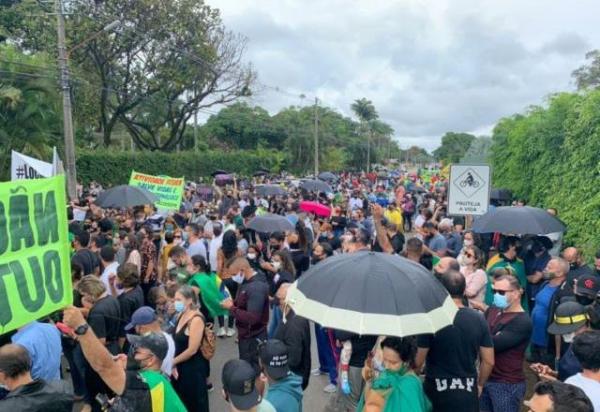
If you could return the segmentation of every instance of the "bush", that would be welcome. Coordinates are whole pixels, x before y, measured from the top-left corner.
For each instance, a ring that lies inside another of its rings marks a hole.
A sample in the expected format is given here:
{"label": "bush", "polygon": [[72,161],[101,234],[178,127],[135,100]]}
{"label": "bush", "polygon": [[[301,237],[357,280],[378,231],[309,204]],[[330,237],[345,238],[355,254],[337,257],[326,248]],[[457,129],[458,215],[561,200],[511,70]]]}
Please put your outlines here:
{"label": "bush", "polygon": [[139,151],[135,152],[113,152],[102,150],[94,151],[80,151],[77,155],[77,166],[78,180],[86,184],[94,180],[105,186],[109,186],[128,183],[132,170],[153,175],[167,175],[173,177],[184,177],[191,180],[196,180],[201,177],[208,177],[214,170],[219,169],[242,175],[251,175],[260,168],[265,168],[277,172],[281,166],[281,157],[278,152],[265,150],[255,151],[221,152],[214,151],[196,152],[176,152],[172,153]]}

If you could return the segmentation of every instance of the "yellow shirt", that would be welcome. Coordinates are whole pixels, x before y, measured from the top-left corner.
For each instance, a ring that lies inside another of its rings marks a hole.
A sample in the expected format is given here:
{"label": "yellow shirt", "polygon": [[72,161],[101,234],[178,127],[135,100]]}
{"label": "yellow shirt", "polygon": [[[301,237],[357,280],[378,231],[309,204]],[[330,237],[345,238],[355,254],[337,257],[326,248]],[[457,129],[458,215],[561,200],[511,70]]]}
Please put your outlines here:
{"label": "yellow shirt", "polygon": [[403,232],[403,216],[401,210],[397,208],[396,208],[392,210],[387,209],[384,213],[384,217],[389,221],[393,223],[397,226],[399,232]]}

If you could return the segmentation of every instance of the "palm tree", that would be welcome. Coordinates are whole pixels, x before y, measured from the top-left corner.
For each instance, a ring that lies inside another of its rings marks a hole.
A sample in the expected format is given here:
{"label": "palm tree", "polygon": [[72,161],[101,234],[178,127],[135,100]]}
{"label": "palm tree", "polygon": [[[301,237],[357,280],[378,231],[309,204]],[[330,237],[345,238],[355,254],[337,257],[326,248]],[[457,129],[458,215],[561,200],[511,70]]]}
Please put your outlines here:
{"label": "palm tree", "polygon": [[[372,102],[364,97],[356,100],[351,106],[351,110],[355,113],[359,120],[361,125],[361,129],[363,133],[368,130],[366,130],[366,126],[372,121],[378,118],[377,112]],[[367,173],[371,172],[370,171],[370,138],[371,128],[369,127],[367,138]]]}

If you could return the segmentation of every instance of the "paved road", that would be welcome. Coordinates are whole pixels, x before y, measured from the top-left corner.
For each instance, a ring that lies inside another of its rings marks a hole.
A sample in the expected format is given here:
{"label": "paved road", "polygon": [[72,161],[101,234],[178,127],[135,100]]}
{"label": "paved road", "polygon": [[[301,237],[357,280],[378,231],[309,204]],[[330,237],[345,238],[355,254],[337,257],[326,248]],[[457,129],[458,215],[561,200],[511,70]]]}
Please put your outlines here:
{"label": "paved road", "polygon": [[[236,338],[224,338],[217,341],[217,352],[211,362],[211,381],[214,385],[214,390],[209,394],[210,408],[210,412],[230,412],[221,394],[221,373],[222,367],[227,360],[234,358],[238,358],[238,351],[234,339]],[[328,379],[324,376],[311,376],[308,388],[304,391],[303,410],[307,412],[319,412],[323,411],[325,406],[332,395],[323,392],[323,387],[328,384]],[[316,348],[316,343],[314,339],[314,330],[311,324],[312,343],[311,347],[312,351],[312,368],[318,367],[318,360]]]}

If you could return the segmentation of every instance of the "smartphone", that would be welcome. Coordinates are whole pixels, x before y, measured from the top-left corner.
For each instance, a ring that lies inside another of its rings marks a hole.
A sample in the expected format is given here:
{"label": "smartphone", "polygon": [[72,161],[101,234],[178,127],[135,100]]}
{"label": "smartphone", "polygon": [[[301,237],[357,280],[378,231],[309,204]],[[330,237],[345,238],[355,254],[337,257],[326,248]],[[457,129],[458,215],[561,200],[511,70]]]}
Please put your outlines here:
{"label": "smartphone", "polygon": [[74,333],[74,330],[65,324],[61,322],[58,322],[55,324],[59,331],[65,335],[70,336]]}

